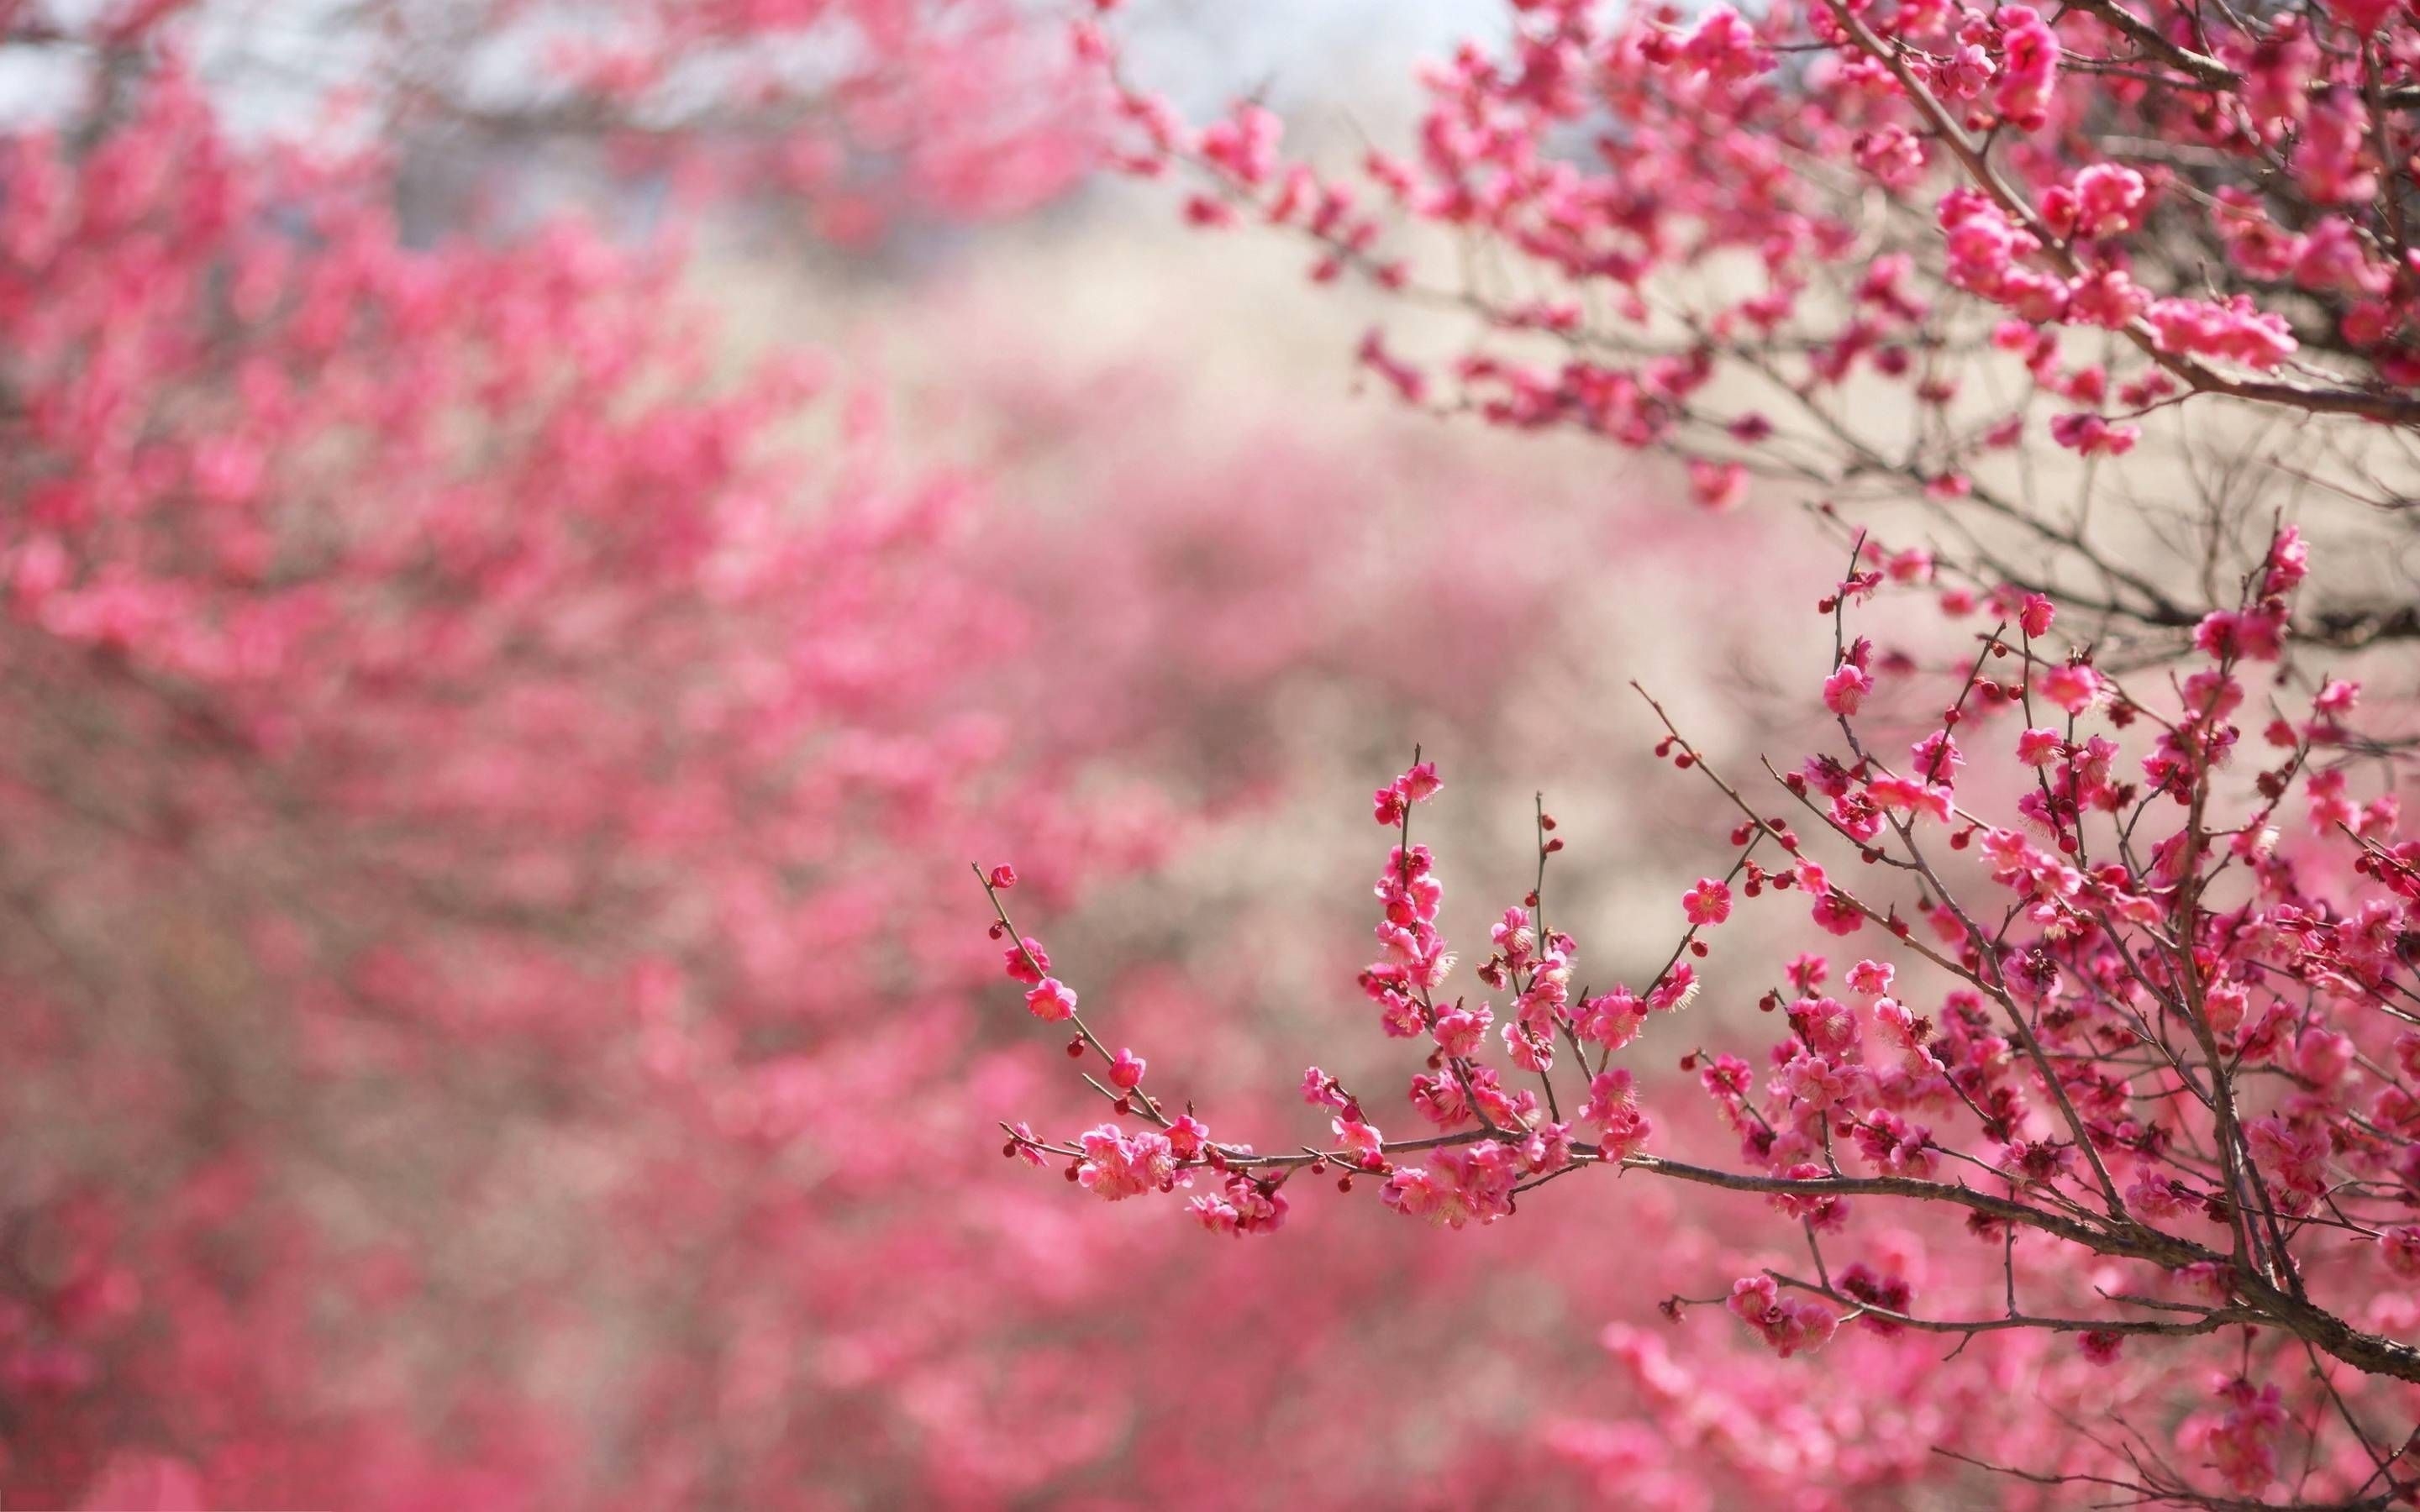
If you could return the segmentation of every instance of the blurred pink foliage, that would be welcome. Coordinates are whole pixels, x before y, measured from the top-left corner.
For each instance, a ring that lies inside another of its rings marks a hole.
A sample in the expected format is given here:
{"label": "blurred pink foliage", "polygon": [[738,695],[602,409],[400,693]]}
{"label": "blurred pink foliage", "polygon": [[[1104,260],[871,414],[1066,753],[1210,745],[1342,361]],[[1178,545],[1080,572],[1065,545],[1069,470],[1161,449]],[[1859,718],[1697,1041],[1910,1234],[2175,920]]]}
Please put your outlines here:
{"label": "blurred pink foliage", "polygon": [[[8,1493],[18,1504],[204,1489],[214,1504],[512,1502],[571,1494],[605,1471],[524,1390],[534,1350],[616,1386],[584,1410],[628,1421],[611,1494],[642,1504],[800,1473],[764,1456],[721,1466],[691,1442],[733,1391],[776,1397],[797,1362],[766,1344],[831,1314],[831,1277],[879,1257],[871,1234],[818,1254],[833,1216],[896,1171],[794,1169],[804,1133],[865,1115],[866,1070],[951,1055],[953,990],[926,854],[938,840],[1027,838],[1113,872],[1155,853],[1157,810],[1062,794],[1083,752],[1026,743],[981,693],[1029,637],[971,542],[981,502],[968,481],[899,474],[860,405],[816,454],[770,443],[816,380],[794,363],[712,384],[701,324],[669,292],[673,269],[564,224],[508,246],[398,244],[375,164],[238,147],[172,60],[145,80],[125,117],[72,149],[39,132],[10,141],[1,278],[9,410],[6,784],[12,897],[8,1341]],[[566,1253],[486,1256],[475,1232],[542,1174]],[[500,1180],[493,1163],[527,1155],[541,1170]],[[610,1305],[635,1332],[619,1340],[591,1316]],[[508,1369],[474,1368],[484,1330]]]}
{"label": "blurred pink foliage", "polygon": [[[561,221],[515,238],[405,243],[380,158],[235,137],[163,33],[131,29],[105,109],[0,143],[0,388],[8,434],[0,674],[6,1165],[0,1200],[0,1502],[21,1506],[991,1504],[1051,1491],[1187,1500],[1228,1482],[1334,1501],[1461,1474],[1509,1440],[1494,1427],[1408,1463],[1358,1447],[1359,1423],[1293,1425],[1308,1400],[1419,1359],[1430,1335],[1386,1326],[1370,1299],[1482,1285],[1466,1261],[1406,1257],[1387,1230],[1341,1231],[1331,1251],[1218,1260],[1145,1225],[1104,1228],[1000,1176],[989,1119],[1035,1096],[1044,1072],[979,1011],[991,963],[957,929],[960,856],[1048,855],[1039,895],[1063,907],[1283,788],[1284,732],[1247,717],[1280,683],[1354,684],[1454,722],[1501,714],[1493,676],[1545,632],[1545,592],[1497,601],[1460,586],[1447,543],[1481,552],[1503,485],[1431,460],[1416,486],[1467,517],[1401,557],[1413,599],[1374,592],[1359,561],[1381,482],[1411,471],[1273,427],[1248,453],[1175,473],[1123,440],[1134,414],[1021,376],[1022,443],[1090,459],[1072,512],[1013,510],[981,472],[901,461],[877,385],[826,360],[773,359],[726,378],[710,325],[673,286],[680,265]],[[1200,1021],[1200,993],[1165,974],[1134,982],[1141,1022]],[[1146,1359],[1128,1400],[1092,1399],[1109,1356]],[[1434,663],[1420,688],[1390,673],[1407,646]],[[1225,1306],[1171,1305],[1199,1285]]]}

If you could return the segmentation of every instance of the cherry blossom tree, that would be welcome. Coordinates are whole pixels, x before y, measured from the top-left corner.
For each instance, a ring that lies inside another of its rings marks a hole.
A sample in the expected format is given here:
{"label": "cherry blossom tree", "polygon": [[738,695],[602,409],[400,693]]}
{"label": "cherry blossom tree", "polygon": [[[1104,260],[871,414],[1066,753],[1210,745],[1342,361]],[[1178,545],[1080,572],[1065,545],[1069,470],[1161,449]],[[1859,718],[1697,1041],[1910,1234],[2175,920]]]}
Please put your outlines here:
{"label": "cherry blossom tree", "polygon": [[[1460,349],[1423,327],[1417,356],[1373,329],[1359,353],[1368,370],[1411,404],[1518,429],[1568,429],[1680,460],[1698,505],[1726,509],[1760,486],[1845,513],[1961,605],[2011,583],[2091,616],[2098,644],[2157,655],[2176,651],[2234,575],[2257,563],[2277,507],[2308,495],[2368,549],[2408,550],[2414,409],[2413,109],[2420,101],[2412,16],[2395,4],[2292,5],[2236,12],[2188,5],[1978,8],[1825,0],[1737,10],[1553,0],[1507,6],[1500,41],[1469,43],[1426,71],[1416,143],[1334,166],[1285,159],[1280,117],[1253,102],[1200,130],[1125,71],[1114,29],[1081,23],[1076,45],[1101,71],[1123,126],[1117,161],[1138,174],[1186,177],[1185,215],[1209,228],[1259,224],[1309,242],[1318,283],[1356,284],[1461,319]],[[2417,635],[2410,575],[2347,564],[2299,610],[2298,640],[2341,651]]]}
{"label": "cherry blossom tree", "polygon": [[[1197,130],[1127,74],[1111,23],[1076,33],[1118,103],[1134,172],[1186,177],[1185,217],[1213,231],[1256,223],[1312,243],[1314,282],[1351,284],[1455,322],[1457,347],[1434,359],[1373,331],[1359,362],[1406,403],[1518,430],[1568,429],[1674,459],[1677,492],[1721,512],[1760,491],[1802,499],[1848,561],[1808,601],[1826,631],[1794,659],[1829,728],[1750,779],[1703,749],[1653,696],[1640,709],[1657,749],[1729,813],[1661,948],[1583,964],[1584,920],[1553,908],[1548,862],[1567,842],[1541,800],[1534,881],[1465,953],[1448,942],[1440,860],[1411,830],[1443,783],[1420,758],[1373,797],[1393,843],[1376,876],[1378,949],[1358,988],[1412,1064],[1380,1084],[1305,1072],[1311,1121],[1239,1129],[1011,919],[1013,872],[979,866],[1006,970],[1112,1117],[1090,1130],[1008,1126],[1005,1150],[1109,1201],[1171,1193],[1213,1234],[1267,1235],[1331,1187],[1452,1231],[1564,1203],[1641,1204],[1668,1183],[1763,1204],[1764,1235],[1714,1249],[1661,1303],[1673,1332],[1622,1318],[1604,1340],[1632,1388],[1628,1422],[1575,1412],[1544,1438],[1607,1496],[1714,1505],[1749,1491],[1825,1505],[1950,1494],[2220,1506],[2403,1504],[2420,1493],[2413,1291],[2413,931],[2420,849],[2400,828],[2414,584],[2403,571],[2414,425],[2412,93],[2420,26],[2402,7],[1776,5],[1749,13],[1570,3],[1512,5],[1501,46],[1468,45],[1428,73],[1416,147],[1334,171],[1280,157],[1280,121],[1256,103]],[[1892,595],[1935,601],[1942,622],[1865,619]],[[1743,1037],[1710,997],[1774,1014],[1775,1033]],[[1771,1352],[1745,1365],[1700,1308]],[[1742,924],[1797,899],[1794,929]]]}
{"label": "cherry blossom tree", "polygon": [[[718,383],[705,330],[671,290],[676,264],[565,222],[507,240],[406,244],[380,157],[237,137],[166,17],[97,38],[87,103],[10,135],[0,177],[0,321],[6,321],[6,768],[10,1165],[0,1398],[11,1503],[152,1504],[691,1499],[784,1473],[709,1393],[736,1342],[823,1316],[769,1245],[816,1209],[771,1179],[846,1052],[829,1013],[886,980],[879,946],[939,932],[922,887],[867,864],[909,834],[1046,834],[1115,871],[1151,852],[1140,809],[1062,799],[1064,751],[1005,762],[1002,727],[965,696],[1020,639],[1015,596],[988,586],[970,536],[981,501],[968,481],[889,463],[876,409],[844,399],[831,442],[804,455],[770,435],[836,377],[786,358]],[[604,1466],[530,1374],[538,1350],[611,1350],[589,1316],[638,1318],[617,1413],[625,1464]],[[567,1244],[625,1245],[630,1259],[584,1275]],[[887,989],[949,1002],[946,970]],[[941,1024],[939,1011],[895,1031],[901,1056]],[[677,1211],[690,1244],[657,1243],[648,1226]],[[80,47],[19,17],[28,47]],[[704,1242],[756,1227],[768,1247]]]}
{"label": "cherry blossom tree", "polygon": [[[2405,11],[1836,7],[1689,13],[1531,4],[1436,71],[1414,148],[1336,170],[1281,160],[1277,118],[1249,104],[1197,131],[1131,78],[1110,20],[1005,4],[421,6],[0,6],[0,49],[60,87],[0,127],[0,1498],[13,1504],[1310,1503],[1593,1499],[1623,1504],[2396,1504],[2416,1490],[2411,918],[2420,862],[2397,811],[2410,695],[2408,109],[2419,59]],[[1074,514],[1014,509],[1014,470],[901,442],[878,376],[845,356],[731,363],[662,239],[615,236],[657,191],[844,241],[1019,208],[1069,181],[1101,122],[1125,167],[1187,178],[1186,219],[1307,238],[1318,279],[1399,303],[1357,361],[1411,406],[1667,457],[1694,563],[1634,530],[1609,564],[1542,528],[1550,484],[1459,442],[1234,433],[1181,460],[1143,418],[1182,403],[1067,395],[1021,356],[986,394]],[[1661,861],[1539,802],[1525,864],[1457,974],[1438,856],[1480,828],[1464,779],[1601,743],[1608,718],[1680,771],[1627,807],[1719,814],[1655,925],[1595,917],[1569,860]],[[1292,896],[1251,913],[1246,816],[1297,784],[1294,693],[1344,685],[1432,744],[1382,790],[1375,958],[1304,978],[1347,933]],[[1763,772],[1666,694],[1613,716],[1525,681],[1566,605],[1681,576],[1703,635],[1749,634],[1823,720]],[[1745,627],[1742,507],[1792,498],[1834,566],[1760,566],[1807,634]],[[1273,1082],[1268,1043],[1321,982],[1381,1030]],[[997,910],[989,943],[965,926],[970,855]]]}
{"label": "cherry blossom tree", "polygon": [[[2289,526],[2234,610],[2213,611],[2200,637],[2203,659],[2156,697],[2049,650],[2055,611],[2038,596],[1983,638],[1972,660],[1908,675],[1948,685],[1947,708],[1900,759],[1874,732],[1868,640],[1849,637],[1848,608],[1881,589],[1880,571],[1853,572],[1825,601],[1837,665],[1823,684],[1841,744],[1771,776],[1776,798],[1754,802],[1668,721],[1658,751],[1705,778],[1737,813],[1729,865],[1682,894],[1677,942],[1637,985],[1593,983],[1571,931],[1548,920],[1547,861],[1564,843],[1540,807],[1537,883],[1494,924],[1471,989],[1455,988],[1435,856],[1410,836],[1412,814],[1442,787],[1435,764],[1419,761],[1373,799],[1395,841],[1377,880],[1379,955],[1359,979],[1385,1036],[1412,1042],[1411,1136],[1380,1130],[1394,1096],[1310,1069],[1300,1090],[1327,1126],[1292,1150],[1263,1152],[1163,1086],[1004,911],[1014,870],[985,874],[1007,964],[1032,1015],[1072,1031],[1066,1048],[1118,1119],[1069,1138],[1012,1128],[1006,1149],[1110,1201],[1185,1189],[1191,1216],[1223,1235],[1276,1231],[1308,1186],[1374,1189],[1386,1207],[1450,1230],[1496,1223],[1545,1185],[1596,1170],[1760,1195],[1805,1247],[1707,1296],[1672,1295],[1664,1310],[1726,1309],[1783,1359],[1817,1351],[1852,1325],[1897,1340],[1894,1372],[1953,1372],[1965,1345],[2005,1335],[2057,1335],[2098,1367],[2143,1356],[2155,1374],[2102,1390],[2074,1380],[2044,1405],[2071,1422],[2112,1400],[2134,1413],[2013,1474],[2175,1503],[2391,1504],[2411,1492],[2400,1460],[2415,1402],[2410,1250],[2412,991],[2406,911],[2420,893],[2420,844],[2395,840],[2395,796],[2354,801],[2345,728],[2359,689],[2333,681],[2296,717],[2272,713],[2258,761],[2232,760],[2248,674],[2280,649],[2243,626],[2285,623],[2308,557]],[[1702,964],[1739,906],[1798,897],[1820,932],[1875,942],[1846,967],[1808,951],[1774,969],[1759,1006],[1786,1026],[1757,1061],[1687,1039],[1680,1057],[1737,1142],[1730,1159],[1702,1163],[1665,1153],[1638,1055],[1675,1035],[1718,967]],[[1898,1239],[1860,1219],[1879,1207],[1885,1223],[1954,1225],[1982,1257],[1916,1290]],[[2040,1442],[2042,1423],[2021,1411],[1947,1449]],[[2280,843],[2288,795],[2298,796],[2311,843]],[[1967,748],[1988,753],[1998,779],[1964,773]]]}

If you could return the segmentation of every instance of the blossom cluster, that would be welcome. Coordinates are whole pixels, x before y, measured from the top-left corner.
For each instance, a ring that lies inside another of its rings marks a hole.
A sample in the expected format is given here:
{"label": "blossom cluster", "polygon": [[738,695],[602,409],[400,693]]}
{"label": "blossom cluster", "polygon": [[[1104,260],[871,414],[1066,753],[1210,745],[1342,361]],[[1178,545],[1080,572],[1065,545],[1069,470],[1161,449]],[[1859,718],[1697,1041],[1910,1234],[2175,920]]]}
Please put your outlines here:
{"label": "blossom cluster", "polygon": [[[2282,526],[2232,604],[2204,616],[2195,663],[2159,700],[2094,667],[2087,645],[2054,651],[2060,615],[2042,595],[2007,594],[2008,616],[1955,664],[1891,671],[1911,689],[1939,678],[1948,696],[1897,757],[1874,736],[1877,656],[1849,630],[1849,610],[1886,581],[1868,549],[1820,608],[1833,627],[1833,668],[1817,689],[1838,741],[1773,777],[1795,821],[1754,804],[1668,720],[1657,753],[1702,776],[1736,814],[1730,867],[1681,893],[1677,940],[1643,989],[1574,987],[1579,945],[1545,915],[1547,859],[1564,843],[1541,805],[1534,888],[1497,918],[1467,991],[1441,924],[1445,888],[1412,818],[1442,785],[1420,761],[1373,798],[1395,842],[1376,881],[1378,957],[1358,975],[1381,1034],[1425,1057],[1398,1093],[1430,1133],[1388,1137],[1378,1102],[1313,1067],[1301,1092],[1333,1116],[1326,1138],[1279,1157],[1209,1136],[1186,1157],[1158,1134],[1106,1128],[1069,1145],[1016,1129],[1010,1147],[1111,1196],[1181,1189],[1204,1173],[1276,1196],[1305,1175],[1375,1176],[1385,1207],[1452,1229],[1511,1218],[1530,1191],[1594,1168],[1756,1194],[1807,1251],[1801,1267],[1768,1260],[1718,1298],[1673,1297],[1671,1316],[1716,1300],[1779,1358],[1820,1352],[1850,1323],[1895,1339],[2028,1332],[2068,1339],[2089,1368],[2230,1333],[2242,1352],[2208,1396],[2192,1364],[2169,1370],[2174,1433],[2125,1483],[2187,1499],[2262,1496],[2290,1473],[2354,1495],[2380,1483],[2379,1447],[2406,1437],[2420,1356],[2402,1341],[2420,1169],[2410,923],[2420,896],[2420,841],[2404,839],[2393,792],[2358,805],[2345,795],[2360,750],[2346,732],[2360,688],[2330,678],[2310,692],[2307,717],[2270,719],[2256,758],[2240,726],[2251,673],[2276,662],[2310,554],[2298,531]],[[1736,929],[1740,903],[1794,903],[1820,936],[1857,942],[1848,964],[1801,951],[1758,1002],[1781,1030],[1759,1057],[1690,1048],[1679,1058],[1736,1144],[1710,1165],[1677,1158],[1646,1111],[1680,1089],[1626,1063],[1706,990],[1710,933]],[[1863,1213],[1942,1213],[1990,1257],[1936,1308]],[[2341,1410],[2342,1432],[2288,1443],[2282,1426],[2319,1402]],[[1147,1180],[1101,1184],[1094,1172],[1108,1147],[1153,1160]],[[2061,1299],[2055,1309],[2018,1297],[2018,1241],[2036,1256],[2027,1287]],[[1166,1128],[1158,1103],[1115,1091],[1117,1107]],[[2283,838],[2293,796],[2302,796],[2308,842]],[[1635,1202],[1627,1183],[1587,1199],[1601,1202]],[[1070,1053],[1108,1053],[1086,1027]]]}
{"label": "blossom cluster", "polygon": [[[2075,477],[2165,439],[2187,455],[2232,449],[2216,428],[2188,429],[2188,413],[2300,416],[2309,439],[2358,456],[2386,426],[2420,424],[2420,241],[2413,240],[2420,23],[2409,6],[2309,0],[2225,15],[2180,5],[1979,6],[1936,0],[1831,0],[1750,8],[1527,0],[1506,6],[1496,39],[1466,41],[1419,74],[1423,110],[1409,139],[1331,162],[1318,142],[1289,157],[1282,122],[1256,100],[1198,128],[1129,69],[1114,23],[1080,23],[1077,50],[1097,67],[1120,121],[1112,159],[1134,173],[1185,181],[1187,220],[1208,228],[1252,225],[1309,243],[1318,283],[1359,280],[1393,298],[1463,312],[1466,335],[1444,349],[1424,331],[1416,350],[1381,328],[1360,342],[1363,368],[1411,404],[1520,430],[1565,429],[1684,462],[1697,503],[1728,509],[1755,486],[1813,502],[1955,511],[1961,542],[1926,566],[1954,613],[2016,570],[1975,532],[2017,520],[2042,555],[2037,583],[2164,644],[2192,628],[2197,609],[2127,559],[2140,545],[2037,489],[2041,469],[2063,451]],[[2306,637],[2349,645],[2420,634],[2401,595],[2357,595],[2304,612]],[[2396,477],[2350,470],[2338,486],[2383,509],[2397,508]]]}

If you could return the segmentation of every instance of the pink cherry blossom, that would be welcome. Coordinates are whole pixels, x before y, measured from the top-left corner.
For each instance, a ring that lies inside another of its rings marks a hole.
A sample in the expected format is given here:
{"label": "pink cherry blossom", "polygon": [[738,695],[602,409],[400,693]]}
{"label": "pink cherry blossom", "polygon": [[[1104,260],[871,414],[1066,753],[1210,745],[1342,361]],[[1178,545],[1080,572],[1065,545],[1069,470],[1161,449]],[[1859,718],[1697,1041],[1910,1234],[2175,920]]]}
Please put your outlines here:
{"label": "pink cherry blossom", "polygon": [[1683,896],[1683,912],[1691,925],[1700,927],[1720,924],[1730,918],[1732,903],[1730,889],[1718,879],[1701,877]]}

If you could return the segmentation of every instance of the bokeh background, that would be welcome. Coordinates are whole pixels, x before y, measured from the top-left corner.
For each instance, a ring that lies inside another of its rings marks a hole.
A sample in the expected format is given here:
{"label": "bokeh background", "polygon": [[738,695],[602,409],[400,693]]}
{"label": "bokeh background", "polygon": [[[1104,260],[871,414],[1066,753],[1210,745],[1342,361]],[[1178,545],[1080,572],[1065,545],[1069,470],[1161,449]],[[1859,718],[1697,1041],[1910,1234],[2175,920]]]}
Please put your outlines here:
{"label": "bokeh background", "polygon": [[[1293,1091],[1309,1063],[1374,1088],[1399,1079],[1356,985],[1382,842],[1367,797],[1421,746],[1449,783],[1421,819],[1448,871],[1450,931],[1471,939],[1528,888],[1534,793],[1563,821],[1552,902],[1594,980],[1649,977],[1669,949],[1676,899],[1730,823],[1654,754],[1640,679],[1718,756],[1788,748],[1829,648],[1794,633],[1844,560],[1838,538],[1779,501],[1709,515],[1638,455],[1408,413],[1353,361],[1376,297],[1311,285],[1298,245],[1186,225],[1173,189],[1093,170],[1057,15],[1028,7],[259,4],[0,7],[6,538],[9,608],[0,673],[0,1500],[12,1506],[1954,1505],[1982,1496],[1927,1456],[1943,1426],[2072,1365],[2011,1343],[1943,1389],[1894,1382],[1844,1335],[1823,1392],[1707,1312],[1673,1326],[1654,1307],[1752,1254],[1757,1206],[1588,1178],[1501,1226],[1442,1236],[1357,1199],[1308,1193],[1274,1239],[1221,1241],[1162,1203],[1106,1207],[999,1153],[1002,1120],[1064,1130],[1095,1112],[1000,971],[968,862],[1017,864],[1016,904],[1108,1033],[1150,1054],[1155,1087],[1270,1145],[1324,1134]],[[1492,6],[1327,0],[1314,7],[1164,5],[1132,18],[1128,65],[1189,109],[1258,97],[1314,152],[1402,134],[1416,61],[1502,23]],[[1700,1007],[1636,1052],[1644,1077],[1744,1032],[1762,991],[1724,942]]]}

